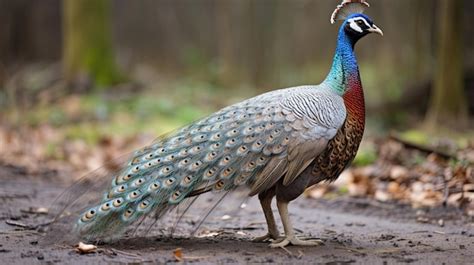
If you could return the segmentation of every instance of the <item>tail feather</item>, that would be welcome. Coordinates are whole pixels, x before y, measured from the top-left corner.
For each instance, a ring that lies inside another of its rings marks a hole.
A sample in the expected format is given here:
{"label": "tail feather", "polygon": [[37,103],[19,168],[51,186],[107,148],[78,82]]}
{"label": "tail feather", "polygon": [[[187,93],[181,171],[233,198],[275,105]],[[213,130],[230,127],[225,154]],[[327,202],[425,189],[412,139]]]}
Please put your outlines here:
{"label": "tail feather", "polygon": [[[107,175],[110,181],[107,188],[95,202],[94,206],[82,210],[74,225],[74,232],[80,237],[89,240],[116,238],[125,231],[127,227],[152,213],[155,218],[161,217],[171,208],[187,198],[211,191],[225,191],[224,195],[242,185],[254,183],[256,178],[273,158],[281,159],[286,156],[289,140],[294,130],[288,123],[282,108],[274,104],[276,98],[270,98],[268,103],[262,107],[262,102],[256,105],[250,101],[228,107],[206,118],[159,139],[148,146],[134,153],[123,168]],[[80,205],[91,205],[89,202]]]}

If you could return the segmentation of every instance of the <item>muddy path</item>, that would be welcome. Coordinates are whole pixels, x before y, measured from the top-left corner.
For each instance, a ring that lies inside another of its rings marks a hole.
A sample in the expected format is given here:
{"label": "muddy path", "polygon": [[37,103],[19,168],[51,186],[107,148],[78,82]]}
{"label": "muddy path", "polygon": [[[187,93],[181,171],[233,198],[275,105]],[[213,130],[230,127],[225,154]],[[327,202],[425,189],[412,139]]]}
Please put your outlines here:
{"label": "muddy path", "polygon": [[[166,232],[148,233],[146,237],[142,235],[126,238],[112,244],[102,244],[96,253],[82,255],[75,252],[74,247],[67,244],[44,245],[41,240],[42,230],[35,226],[51,219],[49,215],[34,212],[31,208],[48,207],[57,195],[68,185],[61,173],[46,171],[31,177],[25,169],[0,164],[0,178],[2,182],[0,189],[0,264],[37,264],[50,263],[88,264],[131,263],[157,263],[178,262],[173,252],[180,247],[185,263],[279,263],[344,264],[393,264],[402,263],[425,264],[472,264],[474,260],[474,223],[455,209],[445,208],[415,210],[405,205],[344,197],[331,200],[319,200],[300,198],[290,205],[291,216],[299,234],[321,239],[325,245],[317,247],[298,247],[290,246],[285,249],[270,249],[267,243],[253,243],[250,239],[265,232],[264,218],[256,199],[246,200],[246,207],[239,209],[241,198],[228,197],[205,221],[194,236],[188,236],[196,225],[193,218],[201,216],[209,206],[205,202],[196,204],[172,237]],[[162,221],[156,227],[165,226]]]}

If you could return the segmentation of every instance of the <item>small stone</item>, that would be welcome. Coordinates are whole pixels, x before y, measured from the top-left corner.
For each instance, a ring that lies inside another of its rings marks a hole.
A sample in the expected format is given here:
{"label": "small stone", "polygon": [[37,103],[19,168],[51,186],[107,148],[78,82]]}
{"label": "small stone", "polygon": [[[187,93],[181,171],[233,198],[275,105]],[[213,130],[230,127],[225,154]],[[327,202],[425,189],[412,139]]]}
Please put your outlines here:
{"label": "small stone", "polygon": [[393,166],[390,171],[390,178],[395,179],[403,179],[407,177],[408,175],[408,169],[402,166]]}
{"label": "small stone", "polygon": [[440,227],[444,227],[444,220],[443,219],[439,219],[438,222],[438,224]]}
{"label": "small stone", "polygon": [[421,216],[417,218],[416,221],[422,223],[428,223],[431,221],[427,218],[425,217],[421,217]]}
{"label": "small stone", "polygon": [[231,219],[231,216],[229,215],[224,215],[220,218],[223,220],[226,220]]}

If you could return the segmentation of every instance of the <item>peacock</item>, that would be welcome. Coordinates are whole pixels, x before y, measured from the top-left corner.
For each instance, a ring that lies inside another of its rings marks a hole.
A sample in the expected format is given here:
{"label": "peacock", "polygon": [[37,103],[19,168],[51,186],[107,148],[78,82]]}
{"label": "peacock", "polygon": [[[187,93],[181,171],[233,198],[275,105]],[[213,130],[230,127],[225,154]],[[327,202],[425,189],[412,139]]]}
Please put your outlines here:
{"label": "peacock", "polygon": [[[144,148],[133,153],[126,163],[108,177],[108,189],[100,191],[101,197],[91,205],[83,205],[83,211],[73,216],[72,233],[87,241],[113,239],[121,236],[127,228],[148,216],[158,219],[185,200],[210,192],[228,192],[244,186],[249,196],[258,196],[268,227],[268,232],[254,241],[271,241],[270,247],[282,247],[290,244],[309,246],[321,244],[319,240],[296,238],[288,211],[288,204],[303,193],[306,188],[323,181],[334,181],[355,157],[364,132],[365,120],[364,96],[354,49],[356,42],[369,33],[384,34],[363,11],[369,4],[363,0],[345,0],[337,6],[330,19],[331,23],[342,20],[337,39],[337,45],[332,66],[325,80],[318,85],[305,85],[271,91],[224,108],[175,132],[159,138]],[[284,229],[284,236],[280,237],[271,206],[274,196]],[[83,195],[80,188],[81,183],[64,193],[74,201]]]}

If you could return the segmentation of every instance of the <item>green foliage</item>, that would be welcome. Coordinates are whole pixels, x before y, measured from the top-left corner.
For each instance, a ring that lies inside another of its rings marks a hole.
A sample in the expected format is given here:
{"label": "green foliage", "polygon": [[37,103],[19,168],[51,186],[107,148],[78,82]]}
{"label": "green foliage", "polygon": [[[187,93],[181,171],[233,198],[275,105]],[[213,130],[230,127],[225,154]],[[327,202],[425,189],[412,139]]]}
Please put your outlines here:
{"label": "green foliage", "polygon": [[111,5],[109,0],[68,0],[63,3],[64,12],[63,16],[64,22],[64,48],[63,50],[64,70],[67,80],[73,82],[77,79],[83,78],[83,74],[90,79],[97,88],[105,87],[119,83],[125,80],[124,76],[120,73],[115,62],[111,33],[110,13]]}
{"label": "green foliage", "polygon": [[403,132],[401,135],[402,138],[410,142],[414,142],[413,143],[425,145],[428,144],[433,140],[432,135],[430,135],[423,131],[417,130],[410,130]]}
{"label": "green foliage", "polygon": [[358,166],[363,166],[371,164],[375,162],[377,158],[377,152],[375,146],[371,145],[366,145],[368,146],[361,146],[353,162],[353,165]]}

